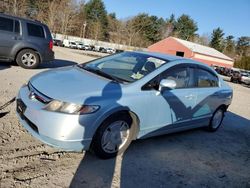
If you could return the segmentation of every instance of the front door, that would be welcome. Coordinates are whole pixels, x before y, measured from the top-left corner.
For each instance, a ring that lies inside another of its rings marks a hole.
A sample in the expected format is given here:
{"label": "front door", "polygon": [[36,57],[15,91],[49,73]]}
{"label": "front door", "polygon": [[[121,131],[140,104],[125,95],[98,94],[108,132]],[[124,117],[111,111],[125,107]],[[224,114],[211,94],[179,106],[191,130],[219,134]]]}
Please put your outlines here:
{"label": "front door", "polygon": [[[180,66],[176,66],[171,68],[164,72],[157,78],[158,82],[163,79],[173,79],[176,83],[176,89],[165,89],[160,92],[157,88],[152,87],[145,91],[150,97],[149,98],[148,104],[150,112],[150,117],[148,117],[148,125],[152,126],[145,127],[147,131],[150,136],[161,134],[165,132],[170,129],[176,128],[176,126],[185,126],[185,122],[189,122],[192,118],[192,109],[195,108],[197,95],[194,91],[189,85],[193,83],[192,73],[191,75],[188,67]],[[155,82],[153,79],[151,82]]]}
{"label": "front door", "polygon": [[167,102],[171,110],[172,124],[188,121],[192,119],[192,109],[195,107],[196,103],[197,95],[194,89],[191,87],[193,83],[193,74],[191,74],[190,70],[187,66],[183,65],[178,65],[166,71],[161,75],[161,79],[166,79],[175,81],[176,85],[175,89],[166,89],[161,92],[161,94]]}

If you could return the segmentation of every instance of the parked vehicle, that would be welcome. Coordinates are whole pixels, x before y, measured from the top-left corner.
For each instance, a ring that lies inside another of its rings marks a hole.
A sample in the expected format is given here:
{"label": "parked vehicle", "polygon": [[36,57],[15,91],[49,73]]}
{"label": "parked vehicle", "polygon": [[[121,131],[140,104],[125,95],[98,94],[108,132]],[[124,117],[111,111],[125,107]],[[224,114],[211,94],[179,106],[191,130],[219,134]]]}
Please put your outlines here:
{"label": "parked vehicle", "polygon": [[54,60],[54,53],[52,49],[53,47],[53,42],[49,28],[44,24],[40,23],[40,22],[13,16],[8,15],[0,13],[0,60],[9,62],[14,61],[20,66],[24,68],[31,69],[38,67],[41,62],[48,62]]}
{"label": "parked vehicle", "polygon": [[69,47],[75,49],[77,49],[77,45],[76,42],[74,42],[70,41],[69,43]]}
{"label": "parked vehicle", "polygon": [[236,83],[240,83],[241,78],[241,74],[239,70],[232,70],[231,77],[230,81]]}
{"label": "parked vehicle", "polygon": [[118,49],[115,50],[117,54],[118,53],[124,52],[124,50]]}
{"label": "parked vehicle", "polygon": [[54,46],[63,46],[63,41],[62,41],[58,39],[53,39],[53,42]]}
{"label": "parked vehicle", "polygon": [[63,41],[63,45],[64,47],[68,47],[69,49],[70,45],[70,41],[68,39],[64,39]]}
{"label": "parked vehicle", "polygon": [[214,69],[220,76],[224,81],[231,81],[232,71],[230,68],[221,67],[217,66],[214,65],[213,67]]}
{"label": "parked vehicle", "polygon": [[94,45],[88,45],[90,46],[90,50],[93,51],[94,51],[95,47]]}
{"label": "parked vehicle", "polygon": [[76,42],[68,40],[69,39],[64,39],[63,42],[64,47],[66,47],[76,49],[77,47],[77,46]]}
{"label": "parked vehicle", "polygon": [[107,49],[104,47],[100,47],[99,50],[99,52],[106,53],[107,53]]}
{"label": "parked vehicle", "polygon": [[95,46],[94,52],[95,51],[105,53],[106,51],[107,50],[103,47],[99,46]]}
{"label": "parked vehicle", "polygon": [[76,45],[77,45],[77,49],[84,50],[84,44],[81,42],[77,42]]}
{"label": "parked vehicle", "polygon": [[111,48],[106,48],[106,53],[112,54],[116,52],[115,49]]}
{"label": "parked vehicle", "polygon": [[98,53],[100,46],[96,45],[94,49],[93,50],[93,51],[97,51]]}
{"label": "parked vehicle", "polygon": [[180,57],[146,52],[124,52],[95,60],[84,64],[47,71],[32,77],[30,81],[20,89],[17,98],[17,114],[22,125],[36,138],[50,145],[68,150],[81,151],[91,149],[101,158],[111,158],[124,151],[133,140],[200,127],[207,126],[209,131],[215,131],[220,127],[225,113],[232,100],[232,90],[217,74],[214,70],[202,63]]}
{"label": "parked vehicle", "polygon": [[250,73],[244,72],[245,73],[241,73],[241,75],[240,82],[247,85],[250,85]]}
{"label": "parked vehicle", "polygon": [[90,45],[86,45],[88,44],[84,45],[84,50],[91,50],[91,49]]}
{"label": "parked vehicle", "polygon": [[224,67],[214,66],[213,66],[215,71],[219,74],[221,75],[228,76],[230,77],[232,73],[232,69]]}

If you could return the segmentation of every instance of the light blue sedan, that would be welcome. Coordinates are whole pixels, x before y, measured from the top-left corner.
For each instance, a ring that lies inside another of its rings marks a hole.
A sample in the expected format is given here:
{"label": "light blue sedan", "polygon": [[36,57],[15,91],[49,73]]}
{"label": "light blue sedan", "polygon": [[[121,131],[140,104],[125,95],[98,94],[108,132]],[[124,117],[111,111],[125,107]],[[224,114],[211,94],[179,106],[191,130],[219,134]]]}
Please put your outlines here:
{"label": "light blue sedan", "polygon": [[131,142],[133,140],[200,127],[207,126],[210,131],[214,131],[218,129],[222,122],[224,114],[231,103],[233,93],[231,88],[221,79],[213,69],[201,63],[188,59],[155,53],[141,52],[124,52],[99,59],[83,64],[51,70],[35,75],[29,82],[20,89],[17,98],[17,113],[21,123],[34,137],[50,145],[68,150],[80,151],[92,148],[96,155],[102,158],[110,158],[124,152]]}

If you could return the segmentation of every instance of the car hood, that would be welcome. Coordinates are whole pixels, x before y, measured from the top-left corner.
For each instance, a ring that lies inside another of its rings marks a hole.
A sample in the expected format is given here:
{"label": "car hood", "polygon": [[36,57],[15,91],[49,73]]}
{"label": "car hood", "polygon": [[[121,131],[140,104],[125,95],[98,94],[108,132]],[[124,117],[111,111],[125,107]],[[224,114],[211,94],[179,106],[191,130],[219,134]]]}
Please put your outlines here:
{"label": "car hood", "polygon": [[93,73],[87,71],[76,66],[71,67],[61,68],[55,70],[51,70],[40,73],[31,78],[30,82],[34,88],[43,94],[51,98],[59,100],[66,102],[70,102],[78,104],[84,104],[93,102],[93,100],[88,99],[101,99],[104,97],[111,97],[115,95],[120,95],[121,91],[121,88],[119,84],[108,79],[99,76]]}

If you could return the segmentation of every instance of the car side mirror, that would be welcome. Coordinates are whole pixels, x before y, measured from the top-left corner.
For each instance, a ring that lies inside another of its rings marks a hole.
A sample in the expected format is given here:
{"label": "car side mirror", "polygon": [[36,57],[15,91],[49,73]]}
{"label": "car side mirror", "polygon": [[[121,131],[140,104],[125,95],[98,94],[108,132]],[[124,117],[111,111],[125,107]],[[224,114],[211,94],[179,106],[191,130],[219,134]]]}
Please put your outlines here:
{"label": "car side mirror", "polygon": [[177,84],[176,83],[174,80],[166,79],[164,79],[160,81],[159,91],[160,91],[165,88],[168,89],[175,89]]}

